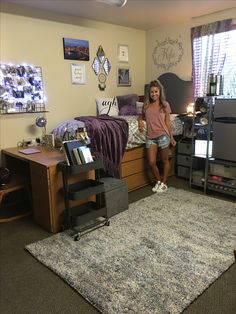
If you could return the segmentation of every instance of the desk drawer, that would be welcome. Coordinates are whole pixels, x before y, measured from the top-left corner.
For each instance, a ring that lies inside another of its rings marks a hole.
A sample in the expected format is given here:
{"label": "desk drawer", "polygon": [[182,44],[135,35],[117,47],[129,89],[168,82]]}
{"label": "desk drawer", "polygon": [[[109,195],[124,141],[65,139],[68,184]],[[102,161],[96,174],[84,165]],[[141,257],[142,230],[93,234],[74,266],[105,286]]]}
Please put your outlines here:
{"label": "desk drawer", "polygon": [[125,162],[121,164],[120,173],[121,178],[126,177],[133,174],[145,171],[147,168],[147,162],[145,159],[141,158],[139,159],[134,160],[126,162]]}
{"label": "desk drawer", "polygon": [[141,147],[134,148],[132,149],[126,150],[124,156],[122,160],[122,163],[125,162],[136,159],[143,158],[145,156],[146,152],[145,146],[141,146]]}
{"label": "desk drawer", "polygon": [[128,189],[129,192],[133,190],[137,189],[148,184],[149,184],[150,180],[148,176],[148,175],[147,171],[143,171],[145,172],[141,172],[121,179],[127,183]]}

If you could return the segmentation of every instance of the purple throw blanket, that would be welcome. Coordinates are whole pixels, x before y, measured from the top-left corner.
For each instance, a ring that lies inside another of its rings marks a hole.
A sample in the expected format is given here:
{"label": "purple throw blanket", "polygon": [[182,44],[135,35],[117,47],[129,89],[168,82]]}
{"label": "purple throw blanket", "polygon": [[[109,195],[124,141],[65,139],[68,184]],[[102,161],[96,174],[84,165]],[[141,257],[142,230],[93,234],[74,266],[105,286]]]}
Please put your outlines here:
{"label": "purple throw blanket", "polygon": [[92,152],[97,158],[101,158],[104,166],[104,170],[110,175],[114,177],[119,177],[119,167],[124,154],[128,138],[128,131],[129,127],[127,122],[122,118],[105,115],[100,116],[85,116],[77,117],[74,119],[84,122],[86,129],[91,141],[90,147]]}

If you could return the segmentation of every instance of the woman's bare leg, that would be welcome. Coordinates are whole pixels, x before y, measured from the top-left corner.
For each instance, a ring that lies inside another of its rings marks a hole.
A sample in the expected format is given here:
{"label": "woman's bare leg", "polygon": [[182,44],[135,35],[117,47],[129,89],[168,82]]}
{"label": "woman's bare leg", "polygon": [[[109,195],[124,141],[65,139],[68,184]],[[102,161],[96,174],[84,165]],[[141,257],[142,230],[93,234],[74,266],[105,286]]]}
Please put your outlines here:
{"label": "woman's bare leg", "polygon": [[151,170],[153,176],[156,181],[161,181],[161,178],[159,170],[157,166],[157,158],[158,146],[154,144],[147,149],[147,157],[149,166]]}
{"label": "woman's bare leg", "polygon": [[170,165],[169,158],[169,148],[165,148],[165,149],[160,150],[160,155],[161,161],[163,165],[163,176],[162,181],[165,185],[167,183],[167,179],[169,174]]}

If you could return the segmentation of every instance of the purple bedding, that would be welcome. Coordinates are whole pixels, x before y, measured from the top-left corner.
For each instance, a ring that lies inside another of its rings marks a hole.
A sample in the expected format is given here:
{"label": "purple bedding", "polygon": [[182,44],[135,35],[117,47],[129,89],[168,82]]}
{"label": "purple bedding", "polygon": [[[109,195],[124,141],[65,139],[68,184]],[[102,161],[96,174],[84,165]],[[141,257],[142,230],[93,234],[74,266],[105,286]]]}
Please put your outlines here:
{"label": "purple bedding", "polygon": [[118,177],[119,167],[125,151],[126,146],[128,139],[128,131],[129,127],[127,121],[121,118],[104,115],[105,116],[83,116],[77,117],[74,119],[84,122],[86,129],[91,141],[90,147],[93,155],[98,158],[102,159],[105,171],[110,175],[114,177]]}

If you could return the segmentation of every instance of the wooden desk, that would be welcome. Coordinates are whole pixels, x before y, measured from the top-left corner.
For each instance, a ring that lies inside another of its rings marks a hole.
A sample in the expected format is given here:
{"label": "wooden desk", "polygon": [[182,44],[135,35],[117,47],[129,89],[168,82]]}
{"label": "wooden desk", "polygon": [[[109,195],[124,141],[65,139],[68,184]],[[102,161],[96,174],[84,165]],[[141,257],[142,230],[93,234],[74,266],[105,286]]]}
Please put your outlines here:
{"label": "wooden desk", "polygon": [[[9,148],[1,150],[4,167],[5,166],[11,170],[12,177],[13,181],[15,174],[27,177],[31,185],[32,193],[33,213],[35,221],[41,226],[47,230],[53,233],[59,232],[60,230],[63,219],[64,205],[64,199],[62,195],[59,191],[62,187],[62,175],[60,171],[58,171],[58,163],[65,160],[64,154],[57,149],[49,149],[41,146],[37,147],[41,152],[39,153],[28,155],[18,152],[19,148]],[[92,172],[81,176],[81,180],[85,178],[92,178],[95,174]]]}

